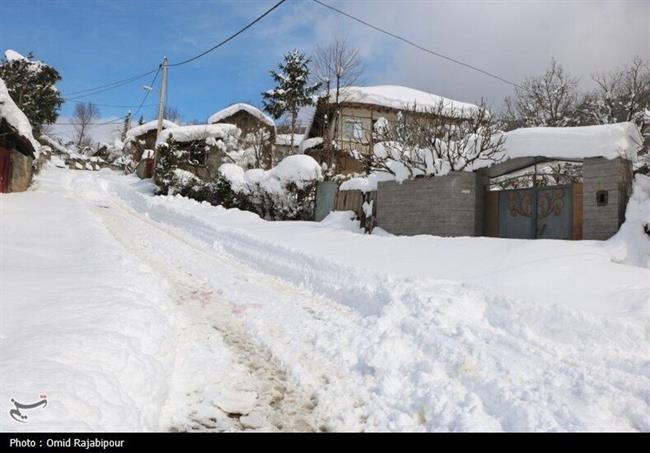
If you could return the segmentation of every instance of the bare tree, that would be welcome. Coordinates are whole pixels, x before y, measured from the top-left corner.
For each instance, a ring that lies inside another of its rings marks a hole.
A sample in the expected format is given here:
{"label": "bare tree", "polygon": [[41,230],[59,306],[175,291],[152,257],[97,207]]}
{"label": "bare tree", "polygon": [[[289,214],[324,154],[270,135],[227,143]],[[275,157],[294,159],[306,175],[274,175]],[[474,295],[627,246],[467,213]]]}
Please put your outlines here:
{"label": "bare tree", "polygon": [[418,109],[414,106],[398,116],[397,122],[389,125],[382,125],[374,131],[378,145],[369,154],[369,166],[371,170],[390,173],[396,176],[412,178],[421,175],[437,176],[446,174],[451,171],[460,171],[470,169],[480,162],[494,162],[502,159],[504,139],[486,107],[485,102],[481,101],[475,111],[456,111],[441,103],[429,109]]}
{"label": "bare tree", "polygon": [[166,105],[164,109],[163,116],[166,120],[176,123],[182,120],[182,117],[180,113],[176,107],[172,106]]}
{"label": "bare tree", "polygon": [[563,67],[553,58],[550,64],[542,76],[527,78],[516,90],[516,95],[514,99],[509,97],[505,99],[505,109],[501,118],[504,129],[508,130],[520,127],[533,127],[537,126],[558,127],[570,126],[579,123],[578,116],[578,106],[579,100],[577,88],[579,79],[571,76],[565,72]]}
{"label": "bare tree", "polygon": [[90,127],[95,119],[99,118],[100,114],[99,110],[96,105],[89,103],[79,103],[75,105],[72,122],[76,133],[75,139],[77,148],[81,148],[83,146],[89,146],[91,142],[91,138],[87,134]]}
{"label": "bare tree", "polygon": [[[330,89],[334,89],[334,116],[337,120],[339,134],[342,134],[340,105],[345,99],[345,88],[352,86],[357,82],[362,73],[362,66],[358,50],[350,45],[346,39],[336,39],[330,45],[316,47],[313,58],[313,67],[312,71],[314,75],[322,85],[327,87],[327,104],[331,103]],[[325,132],[329,135],[325,138],[326,164],[331,165],[333,156],[331,142],[333,138],[334,128],[327,127]]]}
{"label": "bare tree", "polygon": [[638,126],[643,126],[643,112],[650,107],[650,64],[637,56],[627,67],[607,73],[594,74],[592,78],[596,85],[596,89],[588,94],[581,110],[586,124],[604,124],[627,121],[634,121]]}

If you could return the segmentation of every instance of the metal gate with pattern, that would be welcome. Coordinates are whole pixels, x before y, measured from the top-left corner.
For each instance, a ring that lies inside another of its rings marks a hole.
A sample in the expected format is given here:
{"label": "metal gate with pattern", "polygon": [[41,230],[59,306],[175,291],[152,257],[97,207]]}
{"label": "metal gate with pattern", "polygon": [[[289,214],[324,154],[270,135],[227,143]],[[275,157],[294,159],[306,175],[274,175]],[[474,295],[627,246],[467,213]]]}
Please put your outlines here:
{"label": "metal gate with pattern", "polygon": [[550,186],[522,189],[503,190],[498,192],[498,207],[497,236],[504,238],[533,239],[573,239],[573,193],[572,186]]}

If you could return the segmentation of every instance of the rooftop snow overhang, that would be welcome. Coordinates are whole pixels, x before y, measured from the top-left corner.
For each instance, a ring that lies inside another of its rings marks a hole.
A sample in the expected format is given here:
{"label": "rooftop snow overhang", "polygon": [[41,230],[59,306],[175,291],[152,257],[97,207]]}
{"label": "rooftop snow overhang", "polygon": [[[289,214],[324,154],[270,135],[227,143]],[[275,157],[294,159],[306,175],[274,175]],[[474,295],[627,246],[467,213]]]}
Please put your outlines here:
{"label": "rooftop snow overhang", "polygon": [[0,118],[0,143],[5,143],[8,147],[16,150],[22,154],[33,158],[35,157],[36,151],[30,140],[18,133],[18,131],[11,125],[7,122],[5,118]]}

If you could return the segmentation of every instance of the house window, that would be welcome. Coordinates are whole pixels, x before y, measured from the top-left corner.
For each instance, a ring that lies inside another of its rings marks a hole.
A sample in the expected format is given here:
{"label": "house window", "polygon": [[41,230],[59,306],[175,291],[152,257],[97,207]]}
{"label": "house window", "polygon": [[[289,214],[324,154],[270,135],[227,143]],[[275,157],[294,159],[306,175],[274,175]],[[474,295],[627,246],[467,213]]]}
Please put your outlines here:
{"label": "house window", "polygon": [[363,123],[359,120],[345,120],[345,134],[347,138],[360,140],[364,137],[363,130]]}

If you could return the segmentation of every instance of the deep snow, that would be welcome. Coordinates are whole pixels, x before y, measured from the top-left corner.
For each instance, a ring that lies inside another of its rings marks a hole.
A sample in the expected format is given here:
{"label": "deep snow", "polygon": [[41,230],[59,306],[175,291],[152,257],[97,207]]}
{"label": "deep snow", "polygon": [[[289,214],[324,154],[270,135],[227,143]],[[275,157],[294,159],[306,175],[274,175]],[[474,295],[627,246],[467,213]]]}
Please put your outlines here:
{"label": "deep snow", "polygon": [[[35,191],[0,197],[3,234],[2,286],[9,290],[0,332],[0,375],[9,377],[0,392],[1,401],[49,391],[50,405],[34,416],[29,429],[85,429],[77,420],[82,418],[88,429],[196,429],[464,430],[648,430],[650,276],[649,269],[616,263],[614,242],[531,241],[479,238],[398,237],[360,234],[357,224],[341,212],[320,222],[266,222],[251,213],[210,206],[179,197],[154,197],[147,182],[109,172],[74,172],[52,168],[41,174]],[[223,413],[232,408],[252,413],[232,420]],[[0,418],[0,428],[20,429],[13,420]],[[147,382],[147,394],[135,394],[140,382]]]}

